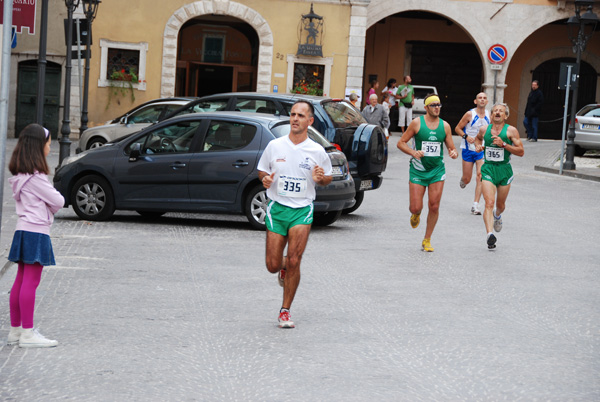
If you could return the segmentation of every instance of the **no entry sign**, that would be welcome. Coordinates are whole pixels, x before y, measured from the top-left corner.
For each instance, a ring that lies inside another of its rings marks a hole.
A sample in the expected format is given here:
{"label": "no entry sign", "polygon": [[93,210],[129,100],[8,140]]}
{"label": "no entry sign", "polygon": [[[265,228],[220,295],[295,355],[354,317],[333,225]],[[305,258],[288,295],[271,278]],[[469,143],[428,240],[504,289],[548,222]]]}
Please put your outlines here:
{"label": "no entry sign", "polygon": [[487,55],[488,55],[488,60],[493,64],[501,64],[505,62],[507,58],[507,50],[503,45],[499,44],[495,44],[489,48]]}

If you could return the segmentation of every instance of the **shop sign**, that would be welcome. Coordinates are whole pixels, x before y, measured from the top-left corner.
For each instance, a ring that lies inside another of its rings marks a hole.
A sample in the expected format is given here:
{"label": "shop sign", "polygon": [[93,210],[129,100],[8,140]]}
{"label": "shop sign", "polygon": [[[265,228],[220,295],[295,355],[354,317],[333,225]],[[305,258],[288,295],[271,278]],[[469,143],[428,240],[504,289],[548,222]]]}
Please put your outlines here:
{"label": "shop sign", "polygon": [[316,14],[313,10],[313,4],[311,3],[310,13],[302,15],[302,18],[299,27],[299,35],[300,41],[298,45],[297,55],[323,57],[322,49],[323,17]]}
{"label": "shop sign", "polygon": [[[36,0],[13,0],[12,26],[16,28],[16,33],[22,33],[22,28],[27,27],[30,35],[35,35],[36,7]],[[3,11],[4,13],[4,0],[0,0],[0,24],[3,24],[4,18]]]}

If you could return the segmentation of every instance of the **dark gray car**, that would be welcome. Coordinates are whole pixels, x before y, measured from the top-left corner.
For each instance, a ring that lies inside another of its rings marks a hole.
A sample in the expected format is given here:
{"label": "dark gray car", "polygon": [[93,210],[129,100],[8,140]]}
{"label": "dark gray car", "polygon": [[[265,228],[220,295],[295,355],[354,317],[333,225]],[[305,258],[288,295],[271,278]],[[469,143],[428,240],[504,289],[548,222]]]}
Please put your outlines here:
{"label": "dark gray car", "polygon": [[[133,210],[147,216],[159,216],[167,212],[195,212],[244,214],[254,228],[263,229],[267,202],[266,191],[258,179],[256,165],[269,140],[289,134],[289,121],[278,117],[246,113],[224,112],[187,114],[163,121],[118,141],[65,159],[54,177],[54,185],[65,198],[65,206],[71,205],[80,218],[88,220],[105,220],[110,218],[116,210]],[[333,168],[333,180],[329,186],[318,186],[315,204],[315,224],[325,225],[333,223],[341,214],[342,210],[354,204],[355,188],[345,156],[315,130],[310,127],[309,137],[324,147],[331,160]]]}
{"label": "dark gray car", "polygon": [[220,111],[231,111],[263,113],[285,116],[289,116],[293,104],[300,99],[307,101],[313,105],[315,112],[313,126],[328,140],[346,155],[355,184],[356,190],[356,202],[353,207],[346,209],[345,213],[353,212],[360,206],[364,198],[365,191],[378,189],[383,181],[382,174],[386,167],[387,161],[387,141],[382,129],[376,125],[368,124],[358,110],[345,100],[326,97],[294,94],[243,92],[233,92],[210,95],[195,100],[166,116],[166,118],[189,113]]}

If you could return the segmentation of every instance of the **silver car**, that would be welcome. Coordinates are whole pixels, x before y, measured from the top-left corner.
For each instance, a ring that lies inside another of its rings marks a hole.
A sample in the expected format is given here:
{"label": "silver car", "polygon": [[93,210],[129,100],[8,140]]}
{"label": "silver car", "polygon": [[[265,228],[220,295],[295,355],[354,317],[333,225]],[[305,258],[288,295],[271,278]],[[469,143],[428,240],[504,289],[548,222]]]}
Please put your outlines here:
{"label": "silver car", "polygon": [[583,156],[587,150],[600,150],[600,104],[588,104],[581,109],[576,115],[575,124],[575,137],[574,141],[575,145],[575,156]]}
{"label": "silver car", "polygon": [[138,106],[123,115],[104,125],[90,128],[84,131],[79,140],[79,145],[75,152],[78,153],[101,146],[109,142],[123,137],[129,134],[139,131],[148,126],[160,120],[168,114],[186,104],[196,98],[164,98],[151,101]]}

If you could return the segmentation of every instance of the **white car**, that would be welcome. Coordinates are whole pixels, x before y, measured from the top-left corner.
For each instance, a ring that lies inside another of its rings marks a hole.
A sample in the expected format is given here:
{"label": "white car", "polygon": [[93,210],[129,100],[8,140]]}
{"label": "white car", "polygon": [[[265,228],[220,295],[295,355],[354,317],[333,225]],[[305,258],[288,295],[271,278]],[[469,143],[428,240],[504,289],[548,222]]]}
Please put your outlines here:
{"label": "white car", "polygon": [[163,98],[150,101],[138,106],[123,115],[104,125],[89,128],[82,133],[79,140],[79,144],[76,153],[101,146],[106,143],[140,130],[158,121],[165,116],[196,98]]}
{"label": "white car", "polygon": [[600,104],[588,104],[577,112],[575,122],[575,137],[574,141],[575,145],[575,156],[582,156],[589,150],[600,150]]}
{"label": "white car", "polygon": [[429,94],[433,93],[434,94],[438,94],[437,90],[435,86],[414,85],[414,97],[413,114],[413,118],[425,114],[424,101],[425,97]]}

